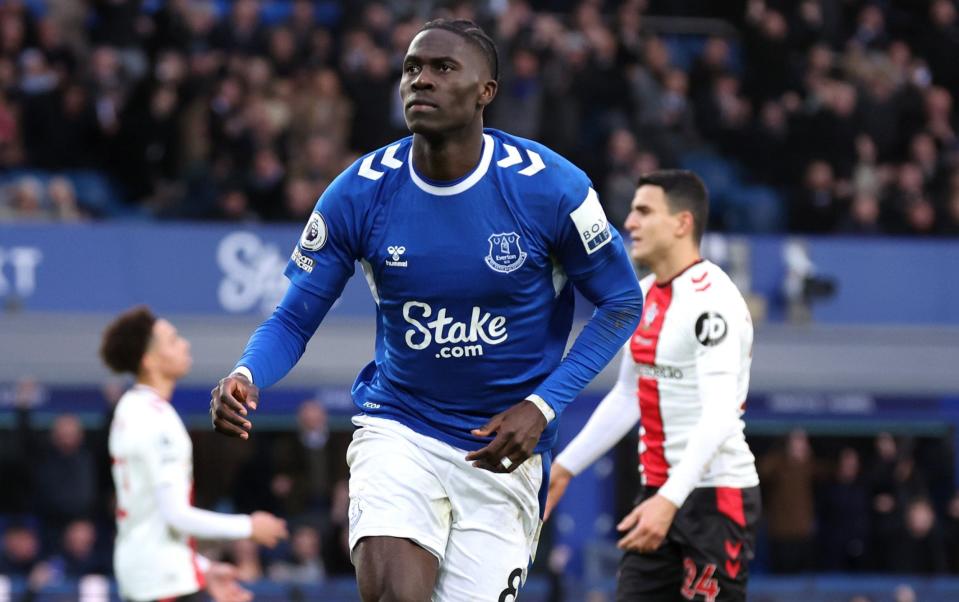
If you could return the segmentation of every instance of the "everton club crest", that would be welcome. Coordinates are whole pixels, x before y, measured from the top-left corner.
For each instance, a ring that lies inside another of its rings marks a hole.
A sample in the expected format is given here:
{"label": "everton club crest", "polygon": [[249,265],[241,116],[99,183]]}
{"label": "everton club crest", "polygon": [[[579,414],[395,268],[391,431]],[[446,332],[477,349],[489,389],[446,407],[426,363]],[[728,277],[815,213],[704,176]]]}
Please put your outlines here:
{"label": "everton club crest", "polygon": [[495,271],[503,273],[509,273],[521,267],[527,257],[527,253],[521,249],[519,242],[520,236],[514,232],[493,234],[489,238],[490,248],[485,260],[488,266]]}

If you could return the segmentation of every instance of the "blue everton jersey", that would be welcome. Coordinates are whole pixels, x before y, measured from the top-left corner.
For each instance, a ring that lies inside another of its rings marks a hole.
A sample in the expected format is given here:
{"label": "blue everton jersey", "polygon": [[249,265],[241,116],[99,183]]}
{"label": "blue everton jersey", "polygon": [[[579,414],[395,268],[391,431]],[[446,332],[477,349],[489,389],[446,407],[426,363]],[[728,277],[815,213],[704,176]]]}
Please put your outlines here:
{"label": "blue everton jersey", "polygon": [[[622,243],[615,228],[610,228],[588,177],[568,161],[538,143],[490,129],[484,131],[481,159],[475,170],[456,182],[433,182],[415,171],[411,159],[412,136],[363,157],[339,176],[320,198],[285,272],[295,285],[324,296],[337,296],[359,262],[377,305],[376,358],[360,372],[352,390],[355,404],[366,414],[394,419],[416,430],[470,450],[482,444],[469,433],[493,416],[526,398],[561,363],[574,315],[572,284],[589,276],[613,260],[624,261]],[[552,421],[541,439],[539,452],[552,446],[558,421]]]}

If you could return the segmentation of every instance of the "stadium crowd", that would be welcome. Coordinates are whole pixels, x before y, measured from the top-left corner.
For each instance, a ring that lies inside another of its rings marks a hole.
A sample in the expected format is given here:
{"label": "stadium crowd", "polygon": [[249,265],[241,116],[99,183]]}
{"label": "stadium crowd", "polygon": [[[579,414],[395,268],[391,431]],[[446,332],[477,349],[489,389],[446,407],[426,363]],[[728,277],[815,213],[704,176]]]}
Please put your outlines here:
{"label": "stadium crowd", "polygon": [[[583,167],[596,183],[613,223],[621,224],[637,175],[659,166],[683,165],[700,171],[714,193],[714,226],[729,231],[843,232],[857,234],[959,235],[959,177],[954,96],[959,87],[959,21],[954,0],[907,1],[741,0],[720,3],[692,0],[421,2],[335,2],[331,0],[128,0],[81,2],[9,0],[0,5],[0,171],[4,171],[0,219],[79,219],[131,214],[164,218],[283,221],[303,219],[332,178],[356,157],[406,134],[396,91],[402,55],[419,26],[430,16],[468,17],[483,23],[499,42],[502,67],[499,97],[488,113],[487,125],[542,141]],[[710,22],[660,17],[715,16]]]}

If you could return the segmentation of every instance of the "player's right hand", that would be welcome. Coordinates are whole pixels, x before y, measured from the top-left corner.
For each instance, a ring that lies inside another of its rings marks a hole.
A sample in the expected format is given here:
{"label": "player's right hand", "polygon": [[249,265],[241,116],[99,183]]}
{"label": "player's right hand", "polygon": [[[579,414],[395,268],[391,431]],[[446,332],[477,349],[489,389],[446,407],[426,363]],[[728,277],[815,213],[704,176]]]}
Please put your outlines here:
{"label": "player's right hand", "polygon": [[248,439],[252,424],[247,416],[248,410],[255,410],[258,403],[258,388],[241,374],[232,374],[220,380],[211,392],[210,412],[214,429],[221,434],[244,439]]}
{"label": "player's right hand", "polygon": [[558,463],[553,463],[550,472],[550,479],[548,492],[544,514],[544,522],[548,520],[552,511],[564,494],[570,482],[574,475],[565,467]]}
{"label": "player's right hand", "polygon": [[288,538],[286,521],[275,516],[267,512],[258,511],[251,514],[252,532],[250,539],[256,543],[271,548],[275,547],[279,540]]}

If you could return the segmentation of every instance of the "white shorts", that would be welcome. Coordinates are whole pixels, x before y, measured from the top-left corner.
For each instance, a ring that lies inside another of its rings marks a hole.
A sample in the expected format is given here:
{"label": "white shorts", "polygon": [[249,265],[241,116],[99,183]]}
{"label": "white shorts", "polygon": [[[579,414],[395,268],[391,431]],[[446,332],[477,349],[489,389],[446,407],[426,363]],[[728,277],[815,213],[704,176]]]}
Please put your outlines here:
{"label": "white shorts", "polygon": [[541,525],[539,495],[544,480],[542,458],[537,453],[510,474],[501,474],[475,468],[465,460],[467,452],[428,436],[422,435],[393,420],[359,415],[352,420],[358,426],[346,456],[350,469],[349,543],[351,551],[362,537],[386,536],[410,539],[436,556],[439,561],[439,573],[432,600],[443,602],[478,601],[489,602],[510,602],[515,599],[535,551]]}

